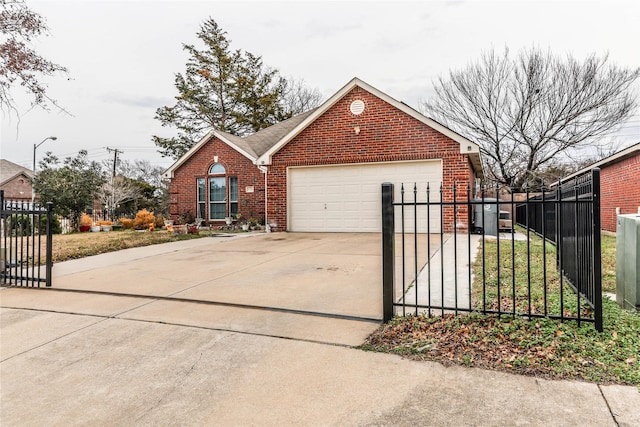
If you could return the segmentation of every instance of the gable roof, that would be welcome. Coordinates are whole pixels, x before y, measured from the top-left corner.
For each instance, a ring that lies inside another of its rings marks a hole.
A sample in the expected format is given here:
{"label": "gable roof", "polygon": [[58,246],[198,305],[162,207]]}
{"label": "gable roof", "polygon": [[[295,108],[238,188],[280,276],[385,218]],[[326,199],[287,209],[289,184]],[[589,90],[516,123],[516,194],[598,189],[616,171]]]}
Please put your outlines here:
{"label": "gable roof", "polygon": [[594,163],[566,177],[562,178],[563,181],[583,174],[595,168],[603,168],[623,160],[629,157],[636,155],[640,155],[640,142],[629,147],[601,160]]}
{"label": "gable roof", "polygon": [[406,104],[400,102],[357,78],[353,79],[326,101],[319,107],[269,127],[249,136],[241,137],[217,130],[213,130],[206,135],[162,174],[167,178],[173,178],[174,172],[212,138],[216,137],[227,144],[259,166],[270,165],[272,160],[272,156],[282,148],[328,110],[350,91],[357,86],[379,98],[408,115],[455,141],[460,145],[460,153],[468,155],[471,161],[473,168],[480,179],[484,175],[479,146],[457,133],[420,113]]}
{"label": "gable roof", "polygon": [[0,186],[20,175],[24,175],[30,179],[33,177],[33,172],[29,169],[4,159],[0,159]]}
{"label": "gable roof", "polygon": [[309,111],[295,116],[266,128],[246,137],[242,137],[218,130],[212,130],[202,138],[189,150],[164,172],[163,176],[167,178],[172,178],[175,170],[183,164],[197,152],[204,145],[214,137],[219,139],[249,159],[255,164],[257,164],[257,159],[280,140],[283,136],[287,134],[316,109]]}
{"label": "gable roof", "polygon": [[479,146],[457,133],[420,113],[406,104],[398,101],[361,80],[357,78],[353,79],[315,110],[303,121],[263,154],[259,158],[257,162],[260,165],[267,165],[271,164],[272,156],[276,153],[318,118],[328,110],[355,87],[359,87],[388,103],[394,107],[459,143],[461,153],[469,155],[474,169],[477,173],[479,177],[483,177],[483,169],[480,154],[480,150]]}

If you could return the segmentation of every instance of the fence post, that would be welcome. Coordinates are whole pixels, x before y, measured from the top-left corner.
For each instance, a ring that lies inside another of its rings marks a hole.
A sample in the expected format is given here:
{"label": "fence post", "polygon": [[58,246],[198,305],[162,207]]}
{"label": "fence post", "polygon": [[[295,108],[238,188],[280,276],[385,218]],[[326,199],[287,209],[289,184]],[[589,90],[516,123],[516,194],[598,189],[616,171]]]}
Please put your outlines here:
{"label": "fence post", "polygon": [[592,224],[593,242],[593,261],[594,293],[593,298],[595,327],[597,331],[603,332],[602,299],[602,286],[601,231],[600,172],[599,168],[592,169],[592,180],[593,220]]}
{"label": "fence post", "polygon": [[558,179],[555,193],[554,211],[555,209],[555,233],[554,240],[556,248],[556,267],[562,275],[561,266],[561,253],[563,248],[562,231],[562,194],[562,183],[560,179]]}
{"label": "fence post", "polygon": [[395,251],[395,234],[394,214],[393,199],[394,187],[392,183],[386,182],[382,184],[382,254],[383,314],[383,322],[389,322],[393,317],[394,312],[393,301],[394,297]]}
{"label": "fence post", "polygon": [[53,264],[52,259],[52,232],[53,202],[47,202],[47,221],[46,234],[47,232],[46,241],[46,287],[51,287],[52,283],[52,268]]}
{"label": "fence post", "polygon": [[2,282],[5,283],[5,279],[4,275],[6,271],[7,267],[6,244],[6,229],[5,231],[6,224],[4,216],[5,203],[4,196],[4,190],[0,190],[0,272],[3,278]]}

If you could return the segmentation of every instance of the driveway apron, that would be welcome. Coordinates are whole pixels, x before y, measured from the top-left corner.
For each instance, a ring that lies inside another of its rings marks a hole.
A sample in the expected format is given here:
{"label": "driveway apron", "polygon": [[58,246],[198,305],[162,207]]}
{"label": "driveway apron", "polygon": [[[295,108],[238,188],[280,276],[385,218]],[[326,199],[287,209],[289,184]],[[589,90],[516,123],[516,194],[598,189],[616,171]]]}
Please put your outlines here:
{"label": "driveway apron", "polygon": [[[43,309],[59,312],[105,316],[104,307],[118,307],[107,315],[132,319],[202,327],[346,345],[359,345],[379,324],[382,316],[381,237],[376,233],[263,233],[228,235],[224,237],[211,237],[131,249],[55,264],[52,295],[34,297],[32,290],[3,293],[4,307]],[[426,249],[419,251],[416,265],[413,248],[406,247],[406,266],[423,266],[427,259]],[[396,282],[398,295],[402,292],[402,282],[412,279],[402,278],[402,268],[397,268]],[[397,238],[396,254],[398,266],[402,261],[402,240]],[[420,240],[420,247],[426,248],[426,243]]]}
{"label": "driveway apron", "polygon": [[33,290],[4,292],[3,306],[41,308],[43,303],[51,311],[105,315],[103,307],[119,307],[108,316],[277,336],[347,345],[359,345],[379,324],[382,311],[381,250],[380,234],[371,233],[267,233],[261,234],[242,234],[229,237],[214,237],[132,249],[61,263],[54,266],[52,295],[34,297]]}
{"label": "driveway apron", "polygon": [[[278,308],[377,319],[381,314],[380,253],[379,234],[317,234],[273,233],[249,236],[245,238],[203,238],[209,242],[169,252],[128,259],[126,252],[113,255],[111,264],[97,263],[95,268],[55,277],[54,288],[61,289],[108,292],[116,294],[176,298],[200,301]],[[93,262],[90,258],[85,260],[85,265]]]}

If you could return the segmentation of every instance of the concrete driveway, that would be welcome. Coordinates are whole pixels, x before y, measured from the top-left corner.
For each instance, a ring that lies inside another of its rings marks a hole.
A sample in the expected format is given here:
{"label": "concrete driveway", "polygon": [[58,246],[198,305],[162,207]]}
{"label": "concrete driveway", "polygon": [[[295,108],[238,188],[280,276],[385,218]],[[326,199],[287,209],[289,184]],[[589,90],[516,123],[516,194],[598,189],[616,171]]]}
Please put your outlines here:
{"label": "concrete driveway", "polygon": [[55,265],[55,289],[0,288],[0,419],[3,426],[42,425],[60,426],[77,425],[433,425],[639,425],[640,396],[636,388],[539,379],[482,370],[408,361],[392,355],[359,351],[346,347],[360,344],[376,327],[380,311],[379,244],[375,235],[279,234],[234,238],[207,238],[129,250]]}
{"label": "concrete driveway", "polygon": [[[380,275],[380,236],[376,234],[273,233],[232,237],[205,238],[168,253],[149,254],[140,257],[130,250],[102,256],[112,260],[111,265],[96,266],[66,275],[63,268],[54,267],[54,288],[108,292],[278,308],[379,319],[382,312]],[[77,263],[91,266],[91,258]]]}
{"label": "concrete driveway", "polygon": [[[267,234],[245,234],[206,238],[132,249],[61,263],[54,265],[52,295],[39,295],[36,302],[41,305],[47,301],[47,309],[58,311],[61,300],[79,313],[103,315],[101,299],[122,304],[123,309],[130,307],[125,303],[130,301],[137,307],[126,314],[129,318],[206,327],[348,345],[357,345],[378,326],[382,311],[381,250],[380,236],[376,234],[271,233]],[[12,299],[18,293],[4,294],[4,304],[12,307]],[[25,306],[22,294],[14,306]]]}

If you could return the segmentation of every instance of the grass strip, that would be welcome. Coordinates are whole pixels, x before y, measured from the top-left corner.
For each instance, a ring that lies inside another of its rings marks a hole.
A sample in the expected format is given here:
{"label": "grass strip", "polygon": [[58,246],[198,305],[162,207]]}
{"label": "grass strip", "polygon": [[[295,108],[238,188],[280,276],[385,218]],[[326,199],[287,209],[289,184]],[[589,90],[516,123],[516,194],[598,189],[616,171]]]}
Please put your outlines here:
{"label": "grass strip", "polygon": [[[530,320],[521,317],[486,315],[475,313],[469,315],[421,316],[397,317],[374,332],[360,348],[366,350],[397,354],[410,359],[436,361],[446,365],[463,365],[552,379],[571,379],[607,384],[633,385],[640,388],[640,313],[624,310],[607,298],[603,298],[604,332],[598,333],[590,322],[578,326],[576,321],[561,321],[544,318]],[[497,298],[497,242],[485,242],[485,268],[482,272],[482,251],[474,264],[473,302],[477,308],[484,302],[487,306],[496,308],[501,303],[503,310],[513,308],[513,273],[515,271],[516,313],[528,313],[529,307],[527,292],[529,273],[531,278],[531,313],[544,313],[543,277],[544,273],[543,252],[547,258],[547,310],[551,315],[560,311],[560,279],[555,268],[555,249],[551,244],[543,245],[541,239],[533,235],[530,242],[531,256],[527,263],[526,242],[515,242],[515,257],[511,257],[511,241],[500,243],[500,302]],[[615,291],[615,238],[603,235],[603,291]],[[562,292],[565,315],[573,314],[577,308],[577,299],[570,287],[565,285]],[[484,293],[482,283],[483,274],[485,278]]]}

